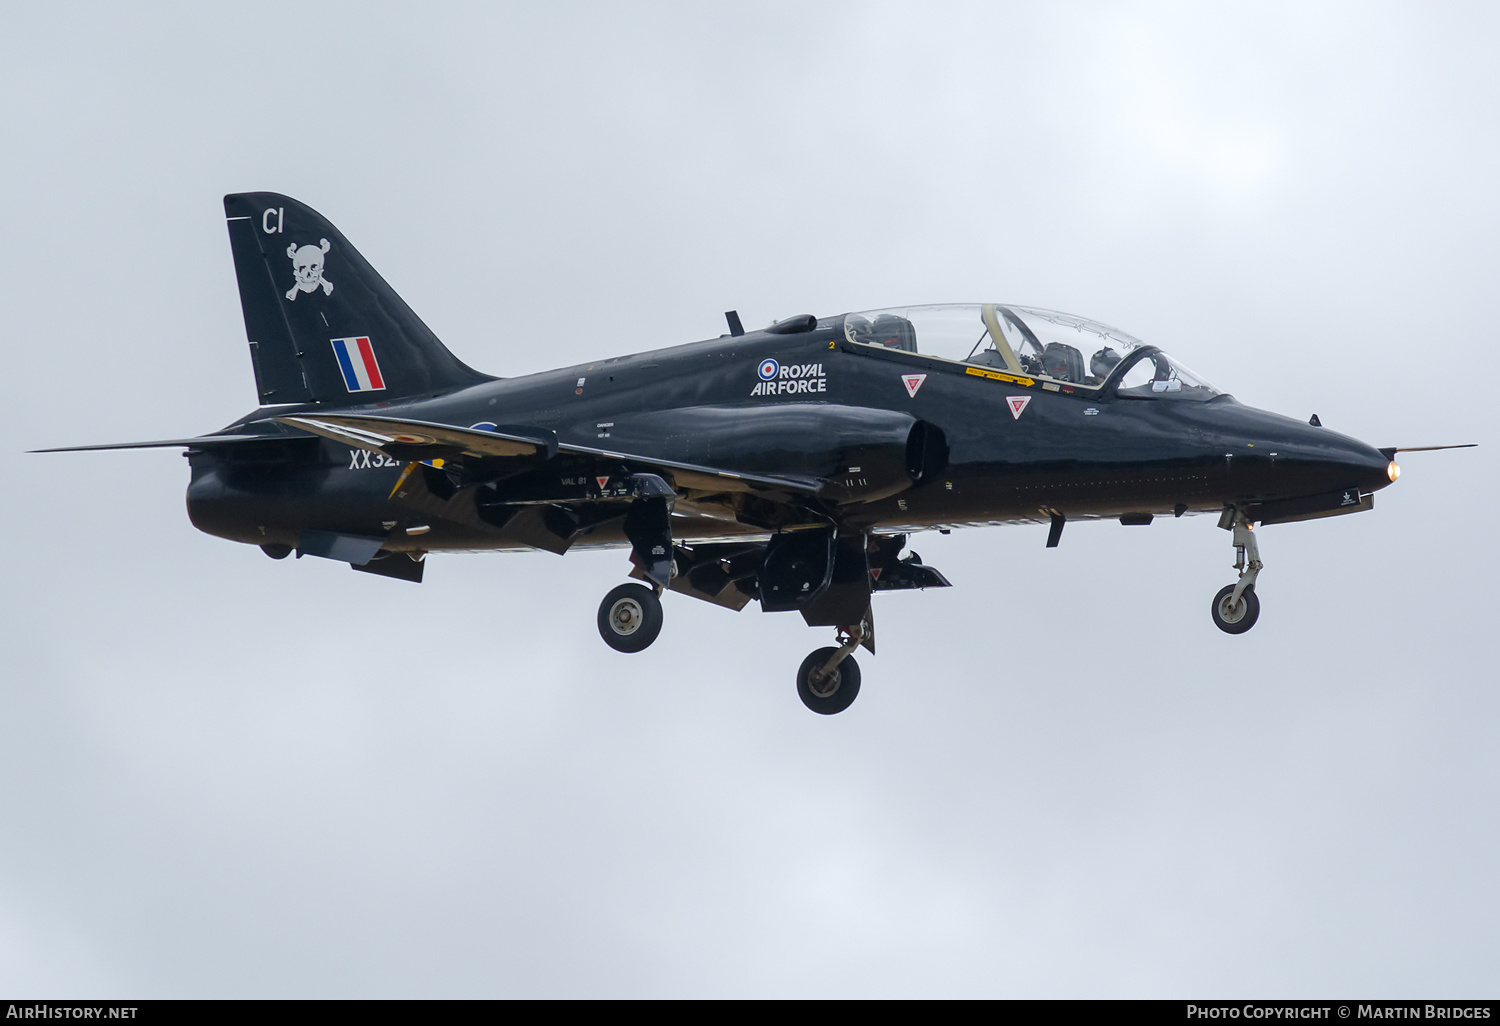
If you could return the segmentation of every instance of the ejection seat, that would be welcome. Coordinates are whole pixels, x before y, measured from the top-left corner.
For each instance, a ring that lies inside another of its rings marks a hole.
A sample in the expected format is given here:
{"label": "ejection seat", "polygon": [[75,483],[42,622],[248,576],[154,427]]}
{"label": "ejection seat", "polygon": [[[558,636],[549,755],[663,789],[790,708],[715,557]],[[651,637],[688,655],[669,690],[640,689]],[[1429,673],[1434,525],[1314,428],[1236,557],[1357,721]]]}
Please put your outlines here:
{"label": "ejection seat", "polygon": [[918,352],[914,327],[910,320],[895,315],[885,314],[876,318],[871,329],[874,343],[888,347],[913,353]]}
{"label": "ejection seat", "polygon": [[1075,347],[1060,343],[1049,343],[1044,347],[1041,359],[1043,374],[1056,380],[1080,383],[1084,382],[1084,366],[1081,352]]}

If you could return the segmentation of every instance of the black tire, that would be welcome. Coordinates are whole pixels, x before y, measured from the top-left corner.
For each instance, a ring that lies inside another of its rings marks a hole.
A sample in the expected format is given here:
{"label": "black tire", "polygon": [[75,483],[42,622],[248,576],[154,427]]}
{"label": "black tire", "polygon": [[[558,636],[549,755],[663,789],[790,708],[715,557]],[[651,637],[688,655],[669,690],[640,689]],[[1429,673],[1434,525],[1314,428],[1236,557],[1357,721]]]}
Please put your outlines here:
{"label": "black tire", "polygon": [[1216,594],[1211,609],[1214,622],[1219,629],[1230,634],[1243,634],[1252,628],[1258,619],[1260,607],[1253,585],[1245,589],[1237,608],[1229,608],[1227,603],[1234,590],[1235,585],[1227,585]]}
{"label": "black tire", "polygon": [[604,598],[600,605],[597,616],[598,630],[605,643],[614,650],[629,653],[639,652],[650,646],[660,633],[664,617],[659,597],[652,589],[638,584],[624,584],[613,589]]}
{"label": "black tire", "polygon": [[829,680],[813,685],[811,679],[814,670],[819,670],[838,649],[831,647],[826,647],[815,651],[805,658],[797,674],[797,689],[799,697],[807,708],[822,715],[831,715],[844,711],[853,703],[860,689],[861,675],[858,665],[852,657],[846,657],[834,671]]}

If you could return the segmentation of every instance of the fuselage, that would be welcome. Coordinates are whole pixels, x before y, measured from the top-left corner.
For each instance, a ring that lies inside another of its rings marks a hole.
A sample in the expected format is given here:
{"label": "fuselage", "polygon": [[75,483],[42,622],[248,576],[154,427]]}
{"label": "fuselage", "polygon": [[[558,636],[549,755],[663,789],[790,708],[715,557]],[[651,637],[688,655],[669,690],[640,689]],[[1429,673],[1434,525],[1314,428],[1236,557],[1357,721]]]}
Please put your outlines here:
{"label": "fuselage", "polygon": [[[1225,394],[1203,402],[1121,396],[1113,389],[1075,389],[935,356],[850,341],[838,318],[794,334],[754,332],[472,385],[460,390],[341,410],[458,426],[514,426],[555,431],[560,442],[646,460],[713,467],[740,473],[846,479],[855,499],[829,507],[841,528],[880,533],[990,524],[1203,512],[1284,501],[1346,489],[1368,494],[1390,483],[1388,455],[1323,427],[1244,406]],[[209,533],[245,542],[294,546],[306,529],[387,535],[418,520],[429,530],[415,536],[393,533],[388,549],[465,550],[527,547],[483,516],[467,491],[442,504],[408,508],[391,496],[405,465],[393,458],[310,436],[303,443],[192,450],[188,508],[195,525]],[[883,432],[908,419],[936,429],[921,477],[880,488],[851,454],[848,438],[818,427],[835,412],[841,423]],[[765,535],[769,526],[725,509],[679,504],[672,531],[681,540]],[[257,410],[225,430],[282,440],[295,433],[268,418],[315,406]],[[578,545],[628,545],[617,523],[603,523],[577,540]]]}

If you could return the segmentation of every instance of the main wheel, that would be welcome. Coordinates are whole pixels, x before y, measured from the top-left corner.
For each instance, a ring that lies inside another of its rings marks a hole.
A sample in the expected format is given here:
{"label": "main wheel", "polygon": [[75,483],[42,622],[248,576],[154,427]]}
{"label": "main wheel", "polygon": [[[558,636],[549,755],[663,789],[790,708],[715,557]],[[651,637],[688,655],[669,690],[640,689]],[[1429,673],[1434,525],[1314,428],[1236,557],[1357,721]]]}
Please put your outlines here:
{"label": "main wheel", "polygon": [[799,697],[810,710],[823,715],[832,715],[847,709],[858,695],[861,679],[859,667],[852,657],[846,657],[833,672],[824,677],[820,669],[837,650],[833,647],[825,647],[811,653],[802,663],[797,675],[797,688]]}
{"label": "main wheel", "polygon": [[1238,603],[1231,606],[1230,601],[1235,585],[1227,585],[1216,594],[1212,606],[1212,614],[1215,625],[1224,632],[1232,634],[1240,634],[1246,632],[1256,623],[1260,610],[1260,605],[1252,585],[1244,590]]}
{"label": "main wheel", "polygon": [[660,599],[652,589],[638,584],[624,584],[613,589],[604,598],[597,613],[597,625],[604,642],[617,651],[631,653],[642,651],[653,643],[659,634],[663,624],[663,614]]}

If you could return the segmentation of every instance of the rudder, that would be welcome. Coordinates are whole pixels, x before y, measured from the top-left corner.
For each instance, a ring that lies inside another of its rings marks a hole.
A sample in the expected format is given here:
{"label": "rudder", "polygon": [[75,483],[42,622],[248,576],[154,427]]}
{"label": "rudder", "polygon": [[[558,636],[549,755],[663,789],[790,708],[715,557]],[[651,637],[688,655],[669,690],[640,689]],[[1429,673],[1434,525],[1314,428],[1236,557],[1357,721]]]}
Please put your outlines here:
{"label": "rudder", "polygon": [[224,203],[247,335],[261,404],[314,403],[344,406],[445,391],[493,379],[458,361],[413,311],[326,218],[294,199],[273,193],[227,194]]}

